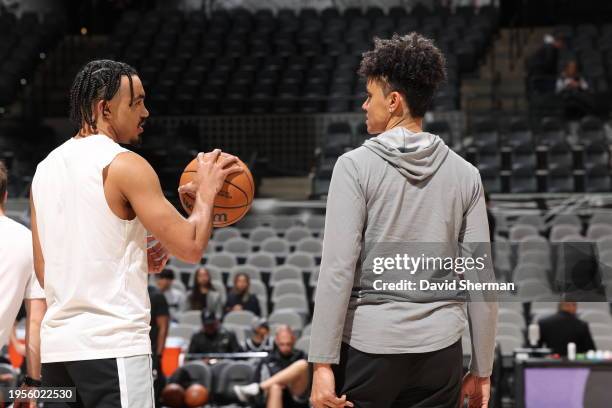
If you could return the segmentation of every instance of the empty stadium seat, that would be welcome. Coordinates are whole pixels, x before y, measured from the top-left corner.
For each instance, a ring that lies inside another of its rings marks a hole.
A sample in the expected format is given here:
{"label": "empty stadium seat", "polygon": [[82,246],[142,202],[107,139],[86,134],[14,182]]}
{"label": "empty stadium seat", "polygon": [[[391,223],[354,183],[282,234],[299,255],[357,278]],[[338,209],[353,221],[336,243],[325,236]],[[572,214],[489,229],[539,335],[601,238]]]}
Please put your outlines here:
{"label": "empty stadium seat", "polygon": [[235,399],[235,394],[232,388],[236,385],[246,385],[252,382],[254,374],[254,368],[251,364],[243,362],[233,362],[224,367],[219,374],[219,377],[217,385],[217,393],[222,399],[227,401]]}
{"label": "empty stadium seat", "polygon": [[241,310],[239,311],[232,311],[226,314],[223,320],[223,324],[229,323],[230,324],[235,324],[250,327],[252,323],[257,317],[253,312],[246,310]]}
{"label": "empty stadium seat", "polygon": [[179,313],[178,320],[180,324],[188,325],[198,327],[202,325],[201,316],[201,310],[190,310]]}
{"label": "empty stadium seat", "polygon": [[268,272],[275,268],[277,264],[275,254],[270,253],[266,252],[257,252],[249,255],[245,263],[254,267],[262,271],[266,271]]}
{"label": "empty stadium seat", "polygon": [[236,257],[232,254],[221,252],[219,253],[214,253],[208,256],[207,255],[207,259],[206,266],[210,265],[215,267],[222,271],[228,271],[237,265]]}
{"label": "empty stadium seat", "polygon": [[189,361],[180,367],[180,369],[185,371],[188,373],[191,380],[206,387],[210,391],[212,390],[213,382],[213,374],[211,369],[208,365],[201,361]]}
{"label": "empty stadium seat", "polygon": [[272,302],[275,303],[280,297],[285,295],[290,294],[300,295],[306,297],[307,293],[305,287],[300,277],[300,279],[293,280],[295,279],[284,279],[276,282],[273,288],[272,293]]}
{"label": "empty stadium seat", "polygon": [[316,263],[312,254],[310,253],[297,251],[292,253],[288,256],[286,260],[286,264],[295,266],[299,268],[303,271],[312,271],[316,267]]}
{"label": "empty stadium seat", "polygon": [[287,294],[280,296],[274,300],[274,307],[273,311],[275,312],[287,309],[290,310],[295,311],[305,316],[309,316],[309,309],[308,302],[305,296],[301,295],[291,294]]}
{"label": "empty stadium seat", "polygon": [[270,279],[270,285],[274,286],[278,283],[287,280],[301,280],[303,275],[301,269],[294,265],[285,264],[277,267],[273,270]]}
{"label": "empty stadium seat", "polygon": [[270,227],[258,226],[251,230],[249,237],[251,242],[257,244],[263,242],[266,238],[276,237],[276,230]]}
{"label": "empty stadium seat", "polygon": [[287,325],[294,331],[301,331],[304,326],[303,319],[300,315],[294,311],[288,310],[277,310],[272,313],[269,317],[268,322],[270,326]]}

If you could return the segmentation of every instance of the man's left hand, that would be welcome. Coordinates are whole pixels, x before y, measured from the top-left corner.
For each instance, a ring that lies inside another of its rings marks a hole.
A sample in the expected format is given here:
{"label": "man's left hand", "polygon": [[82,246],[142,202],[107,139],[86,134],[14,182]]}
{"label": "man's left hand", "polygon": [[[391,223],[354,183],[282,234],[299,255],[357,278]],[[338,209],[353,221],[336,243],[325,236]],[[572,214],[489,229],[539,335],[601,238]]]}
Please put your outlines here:
{"label": "man's left hand", "polygon": [[[37,407],[37,403],[35,399],[21,398],[15,400],[13,404],[13,408],[35,408]],[[37,389],[34,387],[30,387],[25,384],[24,384],[20,387],[20,391],[24,394],[27,395],[28,391]]]}
{"label": "man's left hand", "polygon": [[[169,257],[168,252],[164,246],[152,236],[147,236],[147,249],[148,271],[153,274],[160,273],[164,268],[168,261]],[[156,243],[149,247],[149,244],[153,243],[154,242]]]}

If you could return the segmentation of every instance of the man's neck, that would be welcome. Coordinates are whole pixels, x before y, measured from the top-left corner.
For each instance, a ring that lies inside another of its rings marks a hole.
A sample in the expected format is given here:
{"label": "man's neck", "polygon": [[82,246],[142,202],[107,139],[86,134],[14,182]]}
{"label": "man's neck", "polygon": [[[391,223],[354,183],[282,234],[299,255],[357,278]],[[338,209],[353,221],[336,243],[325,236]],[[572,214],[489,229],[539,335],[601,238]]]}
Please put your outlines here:
{"label": "man's neck", "polygon": [[0,205],[0,217],[3,216],[5,216],[5,209],[4,205]]}
{"label": "man's neck", "polygon": [[403,127],[414,133],[422,132],[422,126],[423,118],[415,118],[406,116],[404,117],[396,118],[392,118],[387,125],[385,131],[398,127]]}
{"label": "man's neck", "polygon": [[88,126],[81,128],[78,132],[75,138],[83,138],[94,135],[103,135],[108,137],[117,143],[117,139],[115,134],[110,127],[105,124],[99,124],[94,131],[94,129]]}

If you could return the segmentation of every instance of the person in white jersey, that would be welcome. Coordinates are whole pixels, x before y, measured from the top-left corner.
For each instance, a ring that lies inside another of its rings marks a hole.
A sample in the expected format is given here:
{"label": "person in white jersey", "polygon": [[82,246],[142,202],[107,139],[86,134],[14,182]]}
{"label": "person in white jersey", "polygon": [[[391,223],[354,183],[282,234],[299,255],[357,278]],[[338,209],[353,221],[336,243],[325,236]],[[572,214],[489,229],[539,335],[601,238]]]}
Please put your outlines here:
{"label": "person in white jersey", "polygon": [[44,293],[37,281],[34,272],[32,254],[32,240],[30,231],[24,226],[6,216],[5,209],[7,198],[8,174],[6,166],[0,160],[0,287],[2,291],[0,298],[0,348],[6,345],[13,329],[16,317],[24,299],[27,313],[26,324],[26,352],[27,374],[25,378],[25,387],[34,387],[40,385],[40,325],[46,308]]}
{"label": "person in white jersey", "polygon": [[[32,184],[31,203],[35,269],[46,295],[48,308],[41,327],[42,383],[47,387],[76,387],[77,401],[72,406],[87,407],[149,408],[154,405],[149,333],[150,305],[147,289],[147,272],[160,272],[166,261],[165,251],[187,262],[198,263],[211,235],[214,199],[228,175],[241,171],[234,157],[222,158],[219,149],[207,154],[199,153],[197,174],[193,183],[186,188],[196,199],[192,215],[186,220],[164,197],[157,175],[146,160],[119,144],[138,144],[148,113],[144,103],[145,92],[136,71],[127,64],[109,60],[96,60],[86,64],[76,76],[70,94],[71,118],[79,127],[78,133],[53,151],[38,165]],[[158,242],[147,259],[147,230]]]}

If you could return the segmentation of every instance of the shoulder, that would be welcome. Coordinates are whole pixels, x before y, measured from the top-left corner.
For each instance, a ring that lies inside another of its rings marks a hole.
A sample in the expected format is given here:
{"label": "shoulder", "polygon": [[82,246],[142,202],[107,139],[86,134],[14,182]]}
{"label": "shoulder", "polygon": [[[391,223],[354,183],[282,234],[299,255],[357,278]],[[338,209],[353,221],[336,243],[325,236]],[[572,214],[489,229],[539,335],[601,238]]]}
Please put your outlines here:
{"label": "shoulder", "polygon": [[14,246],[23,247],[28,249],[28,251],[31,251],[32,243],[32,237],[31,232],[28,228],[21,224],[8,217],[4,217],[3,221],[0,224],[0,230],[3,235],[9,237]]}
{"label": "shoulder", "polygon": [[109,168],[115,171],[119,171],[126,174],[134,174],[134,172],[147,172],[153,170],[152,166],[148,163],[148,161],[138,154],[128,150],[125,150],[118,153],[110,164]]}
{"label": "shoulder", "polygon": [[472,164],[453,150],[449,148],[449,151],[447,159],[448,163],[452,165],[454,171],[459,171],[462,175],[466,175],[473,179],[479,178],[480,174],[478,168]]}
{"label": "shoulder", "polygon": [[[367,164],[372,163],[371,158],[377,157],[376,154],[366,147],[364,146],[360,146],[341,155],[336,162],[336,166],[342,166],[350,170],[355,170],[357,171],[362,168]],[[380,161],[376,161],[373,163],[377,163]]]}

